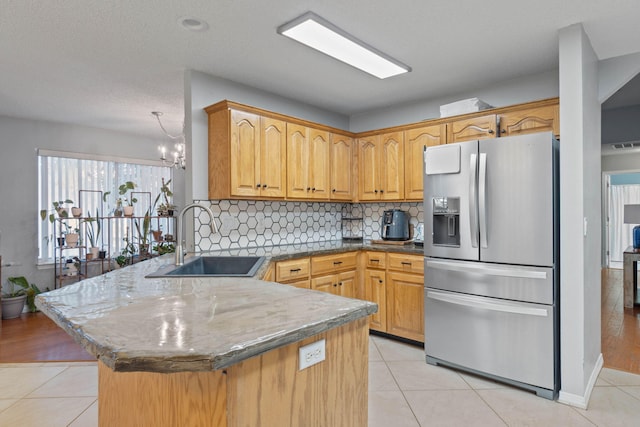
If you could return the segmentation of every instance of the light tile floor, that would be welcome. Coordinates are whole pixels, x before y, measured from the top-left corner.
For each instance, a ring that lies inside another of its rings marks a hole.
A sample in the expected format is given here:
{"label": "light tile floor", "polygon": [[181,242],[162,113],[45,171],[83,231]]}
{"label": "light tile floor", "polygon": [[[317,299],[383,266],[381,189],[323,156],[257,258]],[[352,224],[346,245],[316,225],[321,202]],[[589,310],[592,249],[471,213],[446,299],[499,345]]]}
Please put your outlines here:
{"label": "light tile floor", "polygon": [[[371,335],[370,346],[369,427],[485,426],[640,426],[640,376],[603,368],[591,398],[589,409],[585,411],[537,397],[531,393],[452,370],[426,365],[422,348]],[[0,364],[0,426],[41,427],[93,427],[97,426],[97,366],[94,362],[68,363]]]}

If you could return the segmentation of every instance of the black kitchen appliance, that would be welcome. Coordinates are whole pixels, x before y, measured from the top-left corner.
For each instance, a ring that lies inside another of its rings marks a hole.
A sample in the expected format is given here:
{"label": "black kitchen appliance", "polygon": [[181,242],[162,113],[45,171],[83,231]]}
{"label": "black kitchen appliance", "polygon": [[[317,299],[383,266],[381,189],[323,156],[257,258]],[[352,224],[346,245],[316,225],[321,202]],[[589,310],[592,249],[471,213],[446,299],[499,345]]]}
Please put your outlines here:
{"label": "black kitchen appliance", "polygon": [[381,236],[383,240],[398,241],[409,240],[409,216],[407,212],[397,209],[389,210],[383,212],[382,221]]}

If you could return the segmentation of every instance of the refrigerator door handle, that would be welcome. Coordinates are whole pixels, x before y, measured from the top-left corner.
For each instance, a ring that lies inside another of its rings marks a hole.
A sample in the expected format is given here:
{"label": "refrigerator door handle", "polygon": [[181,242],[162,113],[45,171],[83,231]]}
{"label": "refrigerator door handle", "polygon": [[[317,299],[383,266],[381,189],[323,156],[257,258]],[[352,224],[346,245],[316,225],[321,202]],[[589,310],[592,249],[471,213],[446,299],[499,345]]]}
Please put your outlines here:
{"label": "refrigerator door handle", "polygon": [[480,153],[478,187],[479,210],[480,238],[481,248],[488,248],[487,233],[487,223],[486,200],[486,177],[487,157],[487,153]]}
{"label": "refrigerator door handle", "polygon": [[476,191],[477,183],[477,154],[471,154],[470,159],[470,167],[469,190],[469,216],[471,239],[471,244],[473,248],[478,248],[478,222],[477,211],[478,213],[477,204],[477,195]]}
{"label": "refrigerator door handle", "polygon": [[509,269],[480,265],[482,266],[472,265],[442,261],[428,260],[426,262],[426,267],[444,270],[449,270],[459,272],[480,274],[496,276],[531,279],[538,279],[547,280],[547,272],[543,271],[538,271],[523,269]]}
{"label": "refrigerator door handle", "polygon": [[429,290],[427,293],[427,298],[444,302],[473,308],[517,314],[544,317],[549,315],[548,310],[541,308],[528,307],[489,301],[486,298],[475,296],[459,294],[451,294]]}

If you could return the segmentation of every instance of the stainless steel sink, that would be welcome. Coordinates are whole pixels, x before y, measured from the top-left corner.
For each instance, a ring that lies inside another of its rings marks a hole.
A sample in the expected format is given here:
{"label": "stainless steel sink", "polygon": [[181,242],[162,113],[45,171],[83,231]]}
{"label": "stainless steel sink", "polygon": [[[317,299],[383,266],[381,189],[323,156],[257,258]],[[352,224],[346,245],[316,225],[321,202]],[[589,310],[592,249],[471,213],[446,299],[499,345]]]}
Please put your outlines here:
{"label": "stainless steel sink", "polygon": [[159,270],[145,277],[253,277],[264,261],[265,257],[251,256],[201,256],[181,266],[170,266]]}

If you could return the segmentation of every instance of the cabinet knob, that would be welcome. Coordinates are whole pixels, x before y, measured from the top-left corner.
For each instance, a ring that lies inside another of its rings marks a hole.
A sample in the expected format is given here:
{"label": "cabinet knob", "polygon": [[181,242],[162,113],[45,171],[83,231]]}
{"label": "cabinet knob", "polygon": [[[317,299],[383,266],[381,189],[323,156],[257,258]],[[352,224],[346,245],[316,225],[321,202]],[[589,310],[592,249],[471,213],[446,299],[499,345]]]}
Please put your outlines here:
{"label": "cabinet knob", "polygon": [[315,192],[316,190],[316,189],[314,186],[312,189],[312,192]]}
{"label": "cabinet knob", "polygon": [[494,132],[494,130],[490,129],[488,131],[489,134],[493,134]]}
{"label": "cabinet knob", "polygon": [[332,188],[332,192],[335,193],[336,191],[335,187],[333,190]]}
{"label": "cabinet knob", "polygon": [[506,129],[502,129],[501,132],[502,134],[506,134]]}
{"label": "cabinet knob", "polygon": [[377,194],[378,192],[377,188],[376,190],[373,191]]}
{"label": "cabinet knob", "polygon": [[337,284],[333,284],[334,288],[335,287],[339,286]]}
{"label": "cabinet knob", "polygon": [[380,190],[381,195],[383,192],[384,194],[384,190]]}
{"label": "cabinet knob", "polygon": [[342,286],[344,284],[341,282],[339,282],[339,286]]}
{"label": "cabinet knob", "polygon": [[383,280],[379,279],[379,283],[382,284],[383,282]]}
{"label": "cabinet knob", "polygon": [[262,187],[263,188],[267,188],[267,184],[263,184]]}
{"label": "cabinet knob", "polygon": [[307,187],[306,191],[310,191],[311,188],[309,187]]}
{"label": "cabinet knob", "polygon": [[256,188],[260,188],[261,186],[260,182],[259,184],[258,182],[256,185]]}

